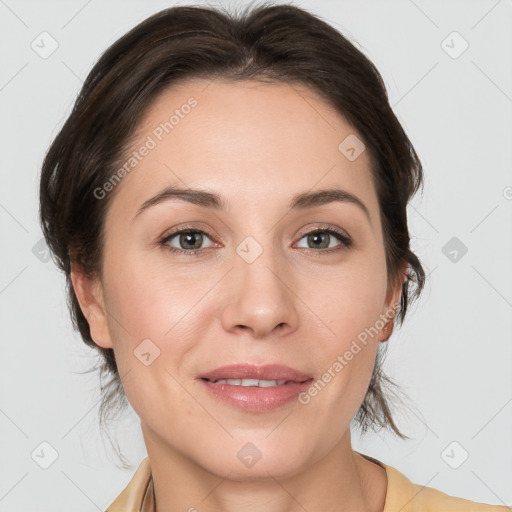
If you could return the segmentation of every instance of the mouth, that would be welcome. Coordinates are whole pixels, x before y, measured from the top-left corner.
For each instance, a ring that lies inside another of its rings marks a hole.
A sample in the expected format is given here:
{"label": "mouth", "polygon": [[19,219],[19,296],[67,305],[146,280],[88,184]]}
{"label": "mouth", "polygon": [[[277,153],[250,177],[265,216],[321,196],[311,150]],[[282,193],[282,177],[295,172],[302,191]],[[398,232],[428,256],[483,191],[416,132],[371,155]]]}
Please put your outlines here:
{"label": "mouth", "polygon": [[273,410],[296,401],[299,394],[307,389],[312,381],[313,377],[283,365],[273,365],[257,366],[244,364],[224,366],[198,377],[208,395],[232,407],[250,412],[264,412]]}
{"label": "mouth", "polygon": [[248,379],[215,379],[215,380],[203,378],[202,380],[214,383],[221,384],[228,384],[233,386],[252,387],[266,387],[281,386],[286,384],[295,383],[301,383],[311,379],[307,379],[303,381],[284,380],[270,380]]}
{"label": "mouth", "polygon": [[227,381],[236,381],[231,385],[237,385],[254,386],[254,383],[246,383],[257,381],[263,383],[262,387],[272,385],[282,385],[288,382],[296,382],[300,383],[312,378],[312,376],[303,372],[281,364],[272,364],[258,365],[245,363],[243,364],[237,364],[225,365],[203,374],[198,377],[200,378],[215,382],[224,380]]}

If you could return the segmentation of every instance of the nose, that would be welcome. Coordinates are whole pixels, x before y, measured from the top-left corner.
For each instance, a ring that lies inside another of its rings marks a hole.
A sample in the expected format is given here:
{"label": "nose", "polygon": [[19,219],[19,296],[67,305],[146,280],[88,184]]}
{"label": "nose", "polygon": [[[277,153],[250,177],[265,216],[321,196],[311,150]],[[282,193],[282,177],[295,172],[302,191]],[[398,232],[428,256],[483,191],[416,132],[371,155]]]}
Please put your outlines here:
{"label": "nose", "polygon": [[225,330],[229,332],[250,331],[252,337],[260,339],[265,337],[282,336],[289,334],[296,330],[298,325],[297,297],[293,291],[293,284],[289,271],[283,270],[290,268],[289,264],[280,261],[270,255],[270,251],[265,250],[260,257],[251,263],[245,261],[236,254],[234,267],[228,275],[226,294],[223,298],[222,323]]}

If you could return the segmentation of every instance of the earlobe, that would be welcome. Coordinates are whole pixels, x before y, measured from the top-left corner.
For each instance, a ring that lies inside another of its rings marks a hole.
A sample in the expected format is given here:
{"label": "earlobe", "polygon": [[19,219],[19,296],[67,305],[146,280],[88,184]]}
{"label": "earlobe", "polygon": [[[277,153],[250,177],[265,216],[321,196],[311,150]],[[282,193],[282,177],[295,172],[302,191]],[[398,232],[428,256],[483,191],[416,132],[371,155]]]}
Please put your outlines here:
{"label": "earlobe", "polygon": [[71,276],[71,280],[74,292],[80,305],[81,310],[88,322],[90,330],[91,337],[96,344],[103,348],[113,348],[110,333],[108,328],[107,313],[104,302],[103,292],[101,282],[96,278],[88,278],[78,266],[72,265]]}

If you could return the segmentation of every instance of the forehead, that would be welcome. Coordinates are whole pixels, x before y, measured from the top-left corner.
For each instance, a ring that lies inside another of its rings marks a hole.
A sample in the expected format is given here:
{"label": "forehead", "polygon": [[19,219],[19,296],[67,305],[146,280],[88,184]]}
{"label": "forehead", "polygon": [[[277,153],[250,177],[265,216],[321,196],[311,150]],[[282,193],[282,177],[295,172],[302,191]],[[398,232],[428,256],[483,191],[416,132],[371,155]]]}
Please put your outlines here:
{"label": "forehead", "polygon": [[340,144],[349,137],[362,138],[346,120],[312,90],[301,84],[265,83],[254,81],[228,82],[224,81],[194,80],[170,88],[159,94],[148,107],[139,124],[136,138],[126,157],[145,146],[150,147],[121,183],[119,194],[125,202],[139,206],[142,201],[165,186],[174,185],[206,188],[237,197],[264,197],[268,200],[287,200],[293,195],[313,188],[340,187],[365,197],[370,209],[375,202],[368,151],[364,151],[354,160],[350,160],[340,149]]}

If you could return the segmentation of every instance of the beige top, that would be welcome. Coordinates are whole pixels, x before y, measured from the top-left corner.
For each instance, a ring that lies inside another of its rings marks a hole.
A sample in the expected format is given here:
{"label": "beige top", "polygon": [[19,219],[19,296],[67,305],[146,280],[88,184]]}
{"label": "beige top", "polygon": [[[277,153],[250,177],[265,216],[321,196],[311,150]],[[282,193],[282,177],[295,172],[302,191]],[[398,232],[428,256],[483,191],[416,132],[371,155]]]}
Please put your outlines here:
{"label": "beige top", "polygon": [[[383,467],[386,471],[388,483],[384,508],[383,512],[512,512],[512,506],[490,505],[476,502],[448,495],[436,489],[413,483],[404,475],[396,469],[366,455],[356,452],[367,459]],[[153,483],[149,458],[147,456],[141,463],[128,485],[105,512],[155,512],[155,507]]]}

